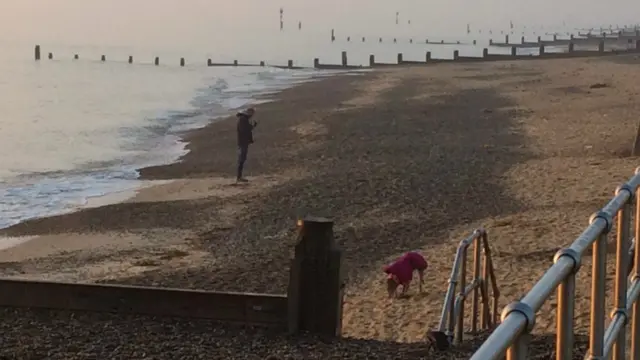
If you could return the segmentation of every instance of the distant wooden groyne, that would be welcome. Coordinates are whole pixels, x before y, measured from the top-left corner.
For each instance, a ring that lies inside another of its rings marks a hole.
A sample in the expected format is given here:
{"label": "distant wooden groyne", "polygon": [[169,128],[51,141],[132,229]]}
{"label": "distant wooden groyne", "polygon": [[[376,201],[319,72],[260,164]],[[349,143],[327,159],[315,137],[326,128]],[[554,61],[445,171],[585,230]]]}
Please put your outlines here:
{"label": "distant wooden groyne", "polygon": [[[635,28],[623,29],[625,30],[609,31],[600,29],[598,33],[586,32],[568,33],[546,33],[546,36],[554,38],[550,40],[543,39],[542,35],[537,35],[537,41],[533,42],[526,42],[526,37],[523,31],[520,39],[520,43],[515,42],[516,36],[517,31],[500,31],[500,35],[503,36],[499,42],[494,39],[488,39],[489,46],[499,46],[512,45],[527,47],[537,46],[542,44],[547,45],[555,45],[568,44],[569,41],[573,40],[577,43],[588,43],[602,39],[609,41],[616,42],[634,40],[640,39],[640,29]],[[477,45],[486,40],[471,39],[459,40],[441,40],[430,38],[424,38],[420,39],[412,37],[401,39],[394,37],[375,37],[373,41],[379,43],[390,43],[397,44],[401,43],[439,45]],[[360,41],[364,43],[372,40],[364,36],[358,37],[347,36],[343,38],[348,43]],[[331,42],[339,42],[332,32]],[[561,36],[566,36],[566,38],[561,38]]]}
{"label": "distant wooden groyne", "polygon": [[[491,54],[489,48],[484,48],[481,57],[461,56],[459,50],[453,50],[453,57],[448,59],[433,58],[431,51],[426,51],[424,59],[405,59],[403,53],[398,53],[396,63],[385,63],[377,62],[374,54],[369,55],[369,65],[357,65],[349,64],[347,51],[341,51],[341,64],[324,64],[320,62],[320,58],[315,58],[311,67],[295,66],[293,60],[288,60],[287,65],[267,64],[264,60],[257,63],[240,63],[237,59],[229,63],[220,63],[207,59],[205,65],[209,67],[268,67],[293,70],[298,69],[343,70],[352,70],[396,66],[419,65],[427,65],[458,62],[477,62],[550,58],[564,58],[598,56],[623,54],[628,53],[640,53],[640,36],[618,38],[578,38],[573,36],[568,39],[560,39],[556,36],[551,41],[542,41],[539,37],[537,42],[527,43],[523,36],[521,44],[508,44],[508,36],[505,43],[496,43],[490,40],[491,46],[500,48],[507,47],[511,49],[510,54]],[[519,54],[517,49],[530,48],[538,50],[538,54]],[[41,45],[35,45],[34,57],[36,61],[41,61]],[[179,59],[178,65],[182,67],[186,66],[187,60],[183,57]],[[155,57],[152,63],[156,66],[160,65],[160,57]],[[131,54],[126,61],[130,64],[134,64],[134,58]],[[101,55],[99,59],[102,63],[107,61],[106,55]],[[54,57],[52,52],[48,52],[47,58],[53,61]],[[554,47],[555,52],[548,52],[546,47]],[[73,60],[79,60],[79,54],[73,54]],[[558,47],[566,47],[563,51],[557,52]],[[607,44],[614,47],[607,50]],[[580,45],[581,49],[576,49],[576,45]],[[619,46],[624,43],[625,47]]]}
{"label": "distant wooden groyne", "polygon": [[520,39],[520,43],[510,43],[509,35],[506,35],[503,42],[497,42],[493,40],[489,40],[489,45],[499,47],[508,47],[515,46],[521,48],[530,48],[537,47],[541,45],[549,46],[570,45],[568,44],[580,45],[596,45],[603,41],[607,45],[624,45],[633,44],[638,40],[640,40],[640,29],[631,33],[620,32],[616,34],[611,34],[603,33],[599,35],[583,34],[576,35],[570,34],[564,38],[554,34],[552,40],[543,40],[541,36],[538,36],[536,41],[532,42],[528,41],[524,35]]}

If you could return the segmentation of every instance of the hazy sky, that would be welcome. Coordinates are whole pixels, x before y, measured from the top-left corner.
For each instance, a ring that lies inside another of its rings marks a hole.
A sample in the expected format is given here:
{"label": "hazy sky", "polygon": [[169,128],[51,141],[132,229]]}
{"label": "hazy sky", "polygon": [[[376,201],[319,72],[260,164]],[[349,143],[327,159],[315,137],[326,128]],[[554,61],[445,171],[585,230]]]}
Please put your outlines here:
{"label": "hazy sky", "polygon": [[[569,25],[621,24],[639,21],[631,15],[640,14],[640,0],[613,0],[609,2],[600,0],[340,0],[232,0],[223,2],[219,0],[0,0],[0,40],[11,40],[29,42],[57,42],[70,44],[130,45],[175,42],[199,42],[224,37],[238,36],[244,38],[254,36],[257,41],[266,30],[277,30],[279,6],[283,6],[286,29],[297,27],[297,22],[302,21],[305,32],[329,32],[332,27],[341,32],[375,36],[427,35],[432,32],[455,32],[463,34],[468,22],[475,28],[507,29],[509,20],[513,20],[516,26],[559,25],[564,21]],[[401,25],[395,26],[395,11],[400,11]],[[412,25],[406,24],[410,18]]]}

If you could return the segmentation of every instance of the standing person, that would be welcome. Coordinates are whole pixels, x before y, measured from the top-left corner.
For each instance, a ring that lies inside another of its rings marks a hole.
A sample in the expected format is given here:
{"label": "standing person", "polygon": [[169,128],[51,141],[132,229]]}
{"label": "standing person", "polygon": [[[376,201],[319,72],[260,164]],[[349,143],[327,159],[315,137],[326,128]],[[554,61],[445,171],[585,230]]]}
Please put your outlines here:
{"label": "standing person", "polygon": [[251,119],[255,112],[254,108],[250,108],[237,113],[236,116],[238,118],[237,125],[237,138],[238,152],[237,175],[237,182],[247,182],[248,180],[242,177],[244,165],[245,161],[246,163],[249,145],[253,143],[253,136],[252,131],[257,125],[256,121],[251,122]]}
{"label": "standing person", "polygon": [[398,286],[402,285],[402,295],[405,295],[408,290],[413,277],[413,272],[417,270],[419,275],[419,291],[422,292],[422,285],[424,281],[424,273],[428,266],[426,259],[420,254],[416,252],[408,252],[394,262],[390,265],[384,267],[383,271],[388,275],[387,280],[387,288],[390,299],[397,296],[397,290]]}

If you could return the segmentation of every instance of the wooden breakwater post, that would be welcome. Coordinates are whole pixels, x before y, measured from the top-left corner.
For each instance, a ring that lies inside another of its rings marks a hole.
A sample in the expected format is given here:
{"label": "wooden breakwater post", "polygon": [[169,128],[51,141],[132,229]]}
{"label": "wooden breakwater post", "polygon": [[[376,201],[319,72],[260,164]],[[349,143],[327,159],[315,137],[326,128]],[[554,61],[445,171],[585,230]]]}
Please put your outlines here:
{"label": "wooden breakwater post", "polygon": [[290,267],[290,278],[287,297],[288,305],[288,327],[290,333],[308,332],[332,337],[341,335],[342,311],[344,292],[344,284],[342,268],[342,252],[336,245],[333,234],[333,221],[325,218],[310,217],[298,221],[298,239],[295,249],[295,255]]}
{"label": "wooden breakwater post", "polygon": [[133,56],[130,55],[128,59],[128,63],[131,64],[133,63]]}
{"label": "wooden breakwater post", "polygon": [[41,59],[41,52],[40,45],[35,45],[34,52],[34,57],[36,61],[42,60]]}
{"label": "wooden breakwater post", "polygon": [[375,65],[375,55],[371,54],[369,57],[369,65],[370,67],[374,67]]}
{"label": "wooden breakwater post", "polygon": [[635,138],[633,148],[632,146],[631,156],[640,156],[640,124],[638,124],[638,126]]}
{"label": "wooden breakwater post", "polygon": [[429,51],[426,52],[425,62],[430,62],[432,58],[432,53]]}
{"label": "wooden breakwater post", "polygon": [[403,55],[402,53],[398,53],[397,56],[397,64],[399,65],[403,63]]}
{"label": "wooden breakwater post", "polygon": [[459,59],[459,50],[454,50],[453,53],[453,60],[456,61]]}
{"label": "wooden breakwater post", "polygon": [[348,65],[348,60],[347,53],[346,51],[342,51],[341,56],[341,64],[343,67],[347,67]]}
{"label": "wooden breakwater post", "polygon": [[516,57],[517,55],[517,48],[516,46],[512,46],[511,49],[511,55],[512,57]]}
{"label": "wooden breakwater post", "polygon": [[185,66],[185,60],[182,56],[182,58],[180,58],[180,66],[183,67]]}
{"label": "wooden breakwater post", "polygon": [[159,66],[159,57],[155,57],[154,61],[154,65],[157,66]]}

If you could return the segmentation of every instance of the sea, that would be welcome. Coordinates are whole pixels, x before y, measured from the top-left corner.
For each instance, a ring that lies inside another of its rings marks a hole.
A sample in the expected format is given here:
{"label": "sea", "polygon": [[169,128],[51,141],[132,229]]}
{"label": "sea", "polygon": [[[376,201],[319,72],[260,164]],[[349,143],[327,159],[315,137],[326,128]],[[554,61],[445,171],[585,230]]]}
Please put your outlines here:
{"label": "sea", "polygon": [[[350,65],[367,65],[372,53],[378,62],[396,62],[398,52],[403,54],[405,60],[423,60],[427,51],[432,51],[432,58],[452,58],[455,49],[463,56],[480,56],[489,38],[504,39],[504,33],[431,37],[417,36],[380,37],[376,34],[335,34],[335,41],[331,41],[329,29],[312,33],[295,29],[284,32],[262,33],[243,40],[244,46],[223,46],[195,47],[170,45],[162,46],[71,44],[61,41],[40,41],[42,60],[34,61],[34,42],[0,40],[0,110],[0,152],[5,155],[0,158],[0,229],[25,220],[73,211],[87,206],[97,199],[120,193],[129,193],[143,186],[137,170],[143,167],[171,163],[179,160],[186,152],[181,136],[185,131],[201,127],[225,117],[246,106],[258,104],[260,99],[297,84],[343,73],[343,71],[319,71],[311,68],[315,57],[325,64],[340,64],[342,51],[347,51]],[[207,58],[217,62],[266,63],[266,67],[206,67]],[[301,69],[292,70],[276,68],[272,65],[286,65],[288,60]],[[492,47],[490,53],[508,53],[511,49]],[[425,40],[453,42],[449,45],[427,44]],[[156,55],[160,61],[159,67],[152,64]],[[179,65],[180,57],[185,59],[185,67]],[[538,36],[529,33],[529,42]],[[512,35],[518,43],[520,33]],[[128,63],[129,56],[133,56],[133,64]],[[103,54],[107,61],[100,61]]]}

